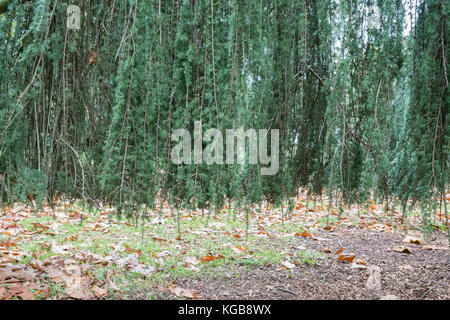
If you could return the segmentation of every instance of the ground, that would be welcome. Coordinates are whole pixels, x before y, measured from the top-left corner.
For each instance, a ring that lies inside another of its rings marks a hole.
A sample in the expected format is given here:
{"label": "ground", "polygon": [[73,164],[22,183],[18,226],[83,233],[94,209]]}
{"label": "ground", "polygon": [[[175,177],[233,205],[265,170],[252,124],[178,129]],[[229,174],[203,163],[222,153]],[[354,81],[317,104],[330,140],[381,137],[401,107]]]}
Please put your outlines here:
{"label": "ground", "polygon": [[299,195],[294,210],[286,215],[287,210],[268,206],[256,207],[250,212],[248,228],[245,211],[226,207],[218,212],[172,210],[165,204],[147,212],[146,219],[117,219],[113,209],[94,210],[76,202],[61,202],[53,209],[45,205],[40,211],[18,204],[0,210],[0,299],[256,299],[450,299],[450,254],[443,216],[433,218],[432,233],[426,237],[419,229],[423,228],[420,214],[411,210],[405,224],[400,224],[401,214],[394,208],[386,213],[382,204],[369,203],[365,206],[347,208],[339,215],[338,210],[328,209],[326,200],[314,203],[304,195]]}
{"label": "ground", "polygon": [[[228,275],[198,280],[180,280],[177,285],[195,289],[205,299],[283,299],[319,300],[378,299],[393,295],[403,300],[418,299],[450,299],[450,256],[449,251],[421,250],[412,245],[413,254],[400,254],[392,251],[392,245],[403,245],[401,234],[370,233],[359,230],[349,230],[348,234],[339,236],[339,242],[331,237],[328,247],[334,252],[342,246],[363,259],[370,265],[378,265],[381,269],[381,289],[367,289],[366,284],[369,276],[367,270],[352,269],[350,264],[334,259],[322,259],[315,265],[302,264],[291,270],[281,270],[277,267],[259,267],[251,271],[239,270],[230,270]],[[303,241],[303,247],[319,250],[323,248],[324,242]],[[241,276],[234,278],[233,273]]]}

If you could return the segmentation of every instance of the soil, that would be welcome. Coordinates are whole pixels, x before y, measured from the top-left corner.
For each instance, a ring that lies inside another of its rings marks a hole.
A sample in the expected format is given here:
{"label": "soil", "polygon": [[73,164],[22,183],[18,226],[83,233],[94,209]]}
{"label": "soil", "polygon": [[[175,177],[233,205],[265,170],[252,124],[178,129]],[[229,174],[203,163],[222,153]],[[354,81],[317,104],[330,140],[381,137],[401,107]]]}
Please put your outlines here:
{"label": "soil", "polygon": [[[444,234],[435,235],[426,243],[443,247],[441,250],[425,250],[419,245],[403,242],[404,234],[397,233],[375,232],[355,228],[341,234],[327,234],[328,241],[316,241],[309,239],[302,240],[302,247],[318,250],[330,248],[329,259],[320,259],[316,265],[299,264],[293,269],[283,269],[278,265],[260,267],[250,270],[243,266],[235,266],[222,276],[205,276],[200,279],[180,279],[176,281],[177,286],[196,290],[200,299],[253,300],[375,300],[392,295],[401,300],[446,300],[450,298],[450,253]],[[354,253],[357,259],[361,259],[367,262],[367,266],[379,266],[381,270],[381,289],[368,289],[366,285],[369,274],[368,270],[352,269],[350,263],[337,260],[335,252],[341,248],[345,248],[344,253]],[[396,245],[410,248],[412,253],[397,253],[392,250]]]}

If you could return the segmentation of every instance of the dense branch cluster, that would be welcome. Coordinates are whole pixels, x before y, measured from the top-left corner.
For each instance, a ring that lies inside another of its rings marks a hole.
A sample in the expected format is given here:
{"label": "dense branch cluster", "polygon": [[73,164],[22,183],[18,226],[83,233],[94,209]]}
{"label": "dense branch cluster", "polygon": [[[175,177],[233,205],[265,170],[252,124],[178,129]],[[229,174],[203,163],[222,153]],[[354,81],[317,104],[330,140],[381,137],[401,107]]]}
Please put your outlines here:
{"label": "dense branch cluster", "polygon": [[[362,0],[358,1],[312,0],[219,1],[215,0],[123,1],[69,1],[81,8],[81,29],[72,31],[66,27],[68,1],[43,0],[39,1],[9,1],[9,7],[0,17],[0,195],[3,202],[25,201],[27,194],[34,194],[37,202],[54,199],[60,195],[92,201],[102,199],[130,213],[139,210],[141,205],[153,207],[157,196],[181,207],[216,208],[231,200],[241,206],[268,201],[272,203],[287,201],[301,188],[318,195],[325,193],[332,199],[337,196],[344,203],[362,203],[371,197],[389,202],[395,199],[406,205],[411,198],[422,204],[424,213],[433,211],[433,199],[442,199],[449,178],[448,71],[448,4],[443,0]],[[232,165],[206,164],[176,165],[171,162],[172,132],[181,127],[193,132],[195,121],[201,121],[204,129],[216,128],[224,132],[229,128],[280,129],[280,170],[276,176],[261,176],[259,165]],[[380,8],[379,26],[373,28],[368,11],[375,4]]]}

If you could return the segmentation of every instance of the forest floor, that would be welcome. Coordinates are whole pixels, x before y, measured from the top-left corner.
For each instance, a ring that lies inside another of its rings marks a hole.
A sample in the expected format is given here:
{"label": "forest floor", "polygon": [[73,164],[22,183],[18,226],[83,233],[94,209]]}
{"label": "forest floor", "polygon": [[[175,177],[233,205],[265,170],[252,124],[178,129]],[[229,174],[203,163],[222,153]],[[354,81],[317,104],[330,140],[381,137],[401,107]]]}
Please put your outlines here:
{"label": "forest floor", "polygon": [[137,220],[117,219],[110,209],[95,213],[75,203],[62,203],[53,209],[47,206],[36,212],[22,204],[0,209],[0,299],[261,299],[450,299],[450,251],[442,218],[434,221],[432,234],[426,238],[420,230],[422,225],[419,213],[410,212],[406,224],[400,224],[401,214],[395,209],[386,214],[382,205],[368,204],[365,209],[349,208],[340,215],[333,209],[327,222],[327,206],[310,202],[304,196],[300,196],[292,213],[283,220],[280,208],[253,208],[248,229],[246,225],[246,216],[226,207],[220,212],[210,215],[206,212],[188,211],[180,212],[180,235],[178,231],[178,216],[166,206],[150,213],[144,224]]}

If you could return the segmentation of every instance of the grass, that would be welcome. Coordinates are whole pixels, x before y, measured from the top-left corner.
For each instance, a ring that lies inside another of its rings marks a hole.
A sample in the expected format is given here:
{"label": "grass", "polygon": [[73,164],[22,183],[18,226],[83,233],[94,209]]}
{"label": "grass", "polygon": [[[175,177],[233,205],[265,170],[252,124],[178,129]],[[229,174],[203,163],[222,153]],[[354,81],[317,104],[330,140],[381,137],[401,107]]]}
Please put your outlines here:
{"label": "grass", "polygon": [[[77,240],[71,242],[72,246],[97,254],[108,255],[111,249],[111,245],[125,245],[134,250],[141,252],[139,261],[159,269],[148,278],[144,279],[138,274],[131,272],[122,272],[113,280],[127,292],[138,292],[155,285],[169,280],[183,278],[197,278],[207,275],[213,276],[222,274],[227,270],[239,265],[251,268],[280,263],[282,258],[280,251],[282,243],[275,247],[270,241],[262,241],[251,234],[245,242],[243,234],[239,239],[226,234],[238,234],[235,230],[245,230],[245,224],[238,219],[234,220],[231,214],[228,219],[223,220],[224,225],[222,230],[212,227],[204,234],[198,234],[199,230],[204,230],[208,218],[199,216],[191,219],[182,220],[182,240],[176,240],[177,236],[176,220],[170,217],[164,225],[152,225],[147,222],[144,231],[144,241],[142,242],[141,228],[118,223],[111,227],[108,233],[103,233],[95,231],[81,232],[84,226],[70,225],[63,225],[61,229],[65,231],[65,235],[54,238],[57,243],[64,244],[67,236],[79,234]],[[197,265],[201,272],[196,272],[185,267],[186,256],[199,258],[204,256],[220,254],[222,258],[207,262],[201,262]],[[101,281],[105,281],[105,274],[108,267],[104,267],[95,270],[95,277]],[[258,248],[250,254],[244,252],[236,254],[236,249],[231,249],[238,246],[248,248]],[[166,255],[161,266],[157,260],[162,254]],[[231,247],[220,247],[225,243],[229,243]],[[154,237],[160,238],[168,241],[156,241]],[[126,256],[128,252],[121,252],[120,256]],[[150,296],[150,298],[158,298],[158,294]],[[289,225],[287,229],[296,229]],[[214,222],[213,217],[209,222]]]}
{"label": "grass", "polygon": [[[119,259],[138,253],[138,261],[145,266],[154,268],[155,272],[145,276],[131,270],[127,270],[113,263],[106,265],[92,265],[88,272],[101,282],[112,281],[119,289],[118,293],[109,289],[109,298],[125,297],[146,293],[142,298],[159,299],[162,294],[148,289],[160,285],[166,285],[178,279],[197,279],[205,276],[218,277],[230,272],[236,277],[241,276],[244,271],[271,266],[282,268],[284,262],[289,261],[308,266],[315,266],[328,257],[325,253],[308,249],[296,249],[307,240],[298,234],[311,233],[326,226],[327,222],[326,212],[313,218],[311,212],[295,213],[285,222],[281,223],[281,208],[274,208],[265,212],[260,212],[259,208],[255,208],[247,231],[245,213],[232,209],[225,209],[208,217],[200,212],[182,212],[181,234],[178,234],[177,218],[176,211],[172,217],[168,212],[154,213],[152,217],[136,224],[135,220],[120,219],[97,212],[83,212],[84,218],[81,226],[79,217],[69,218],[69,214],[73,214],[82,210],[81,206],[73,204],[71,208],[64,208],[55,219],[52,213],[47,216],[29,215],[17,223],[23,230],[25,234],[21,239],[17,238],[17,250],[24,254],[16,263],[26,265],[37,256],[42,262],[60,254],[52,251],[52,245],[63,246],[71,246],[64,257],[70,258],[77,252],[104,257],[110,256]],[[53,283],[50,287],[50,296],[55,297],[64,296],[64,288]],[[339,223],[337,216],[329,216],[330,223]],[[313,202],[309,201],[306,207],[313,208]],[[40,225],[50,227],[42,231]],[[199,262],[192,266],[192,260]]]}
{"label": "grass", "polygon": [[298,251],[298,257],[300,262],[309,266],[313,266],[319,264],[321,260],[325,260],[329,258],[328,255],[325,254],[319,251],[310,249],[306,249],[308,250],[302,250]]}

